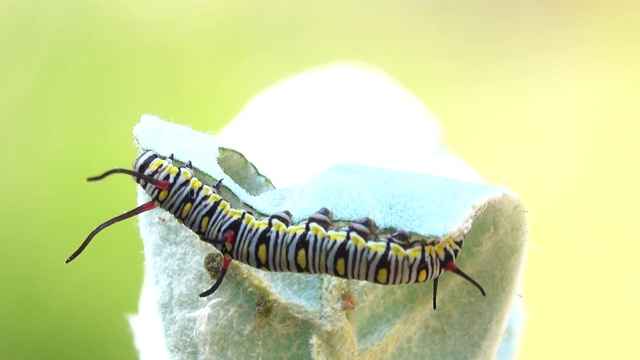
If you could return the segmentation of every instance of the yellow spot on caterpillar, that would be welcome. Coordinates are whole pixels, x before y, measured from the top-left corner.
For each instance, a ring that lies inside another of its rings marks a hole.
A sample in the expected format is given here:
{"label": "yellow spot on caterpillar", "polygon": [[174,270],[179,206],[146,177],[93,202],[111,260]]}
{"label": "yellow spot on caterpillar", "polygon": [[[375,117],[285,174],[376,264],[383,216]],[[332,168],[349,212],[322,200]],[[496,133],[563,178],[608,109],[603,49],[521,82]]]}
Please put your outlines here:
{"label": "yellow spot on caterpillar", "polygon": [[252,227],[252,226],[255,221],[255,217],[249,214],[248,214],[244,217],[243,222],[246,224]]}
{"label": "yellow spot on caterpillar", "polygon": [[190,182],[190,186],[195,190],[198,190],[202,185],[202,183],[198,180],[196,178],[192,178]]}
{"label": "yellow spot on caterpillar", "polygon": [[258,249],[258,258],[262,264],[266,263],[267,259],[267,248],[266,244],[261,244]]}
{"label": "yellow spot on caterpillar", "polygon": [[297,260],[298,264],[302,269],[306,269],[307,265],[307,263],[306,252],[304,248],[302,248],[298,251],[297,256]]}
{"label": "yellow spot on caterpillar", "polygon": [[213,203],[220,200],[221,198],[220,196],[214,193],[212,193],[211,196],[210,196],[208,201],[212,203]]}
{"label": "yellow spot on caterpillar", "polygon": [[400,246],[396,244],[391,244],[391,250],[392,254],[400,258],[404,258],[405,254],[405,250]]}
{"label": "yellow spot on caterpillar", "polygon": [[326,235],[326,231],[321,226],[316,223],[312,223],[310,227],[311,231],[311,233],[315,236],[319,237],[323,237]]}
{"label": "yellow spot on caterpillar", "polygon": [[300,226],[292,226],[288,229],[290,234],[299,234],[305,231],[305,228],[306,227],[298,225]]}
{"label": "yellow spot on caterpillar", "polygon": [[415,247],[410,249],[407,251],[407,255],[411,261],[412,260],[413,260],[420,256],[422,253],[422,251],[420,247]]}
{"label": "yellow spot on caterpillar", "polygon": [[[226,249],[230,252],[233,250],[233,243],[225,242]],[[226,254],[225,257],[227,256]]]}
{"label": "yellow spot on caterpillar", "polygon": [[201,223],[201,232],[203,232],[203,234],[206,230],[210,219],[208,219],[210,218],[206,216],[202,218]]}
{"label": "yellow spot on caterpillar", "polygon": [[441,243],[437,243],[435,247],[435,250],[438,255],[443,255],[444,253],[444,245]]}
{"label": "yellow spot on caterpillar", "polygon": [[233,217],[234,218],[240,218],[242,216],[243,212],[242,210],[236,209],[232,209],[228,211],[229,216]]}
{"label": "yellow spot on caterpillar", "polygon": [[271,271],[266,267],[264,266],[260,268],[262,271]]}
{"label": "yellow spot on caterpillar", "polygon": [[343,258],[338,258],[336,262],[336,269],[337,273],[341,276],[344,276],[346,271],[345,264],[345,259]]}
{"label": "yellow spot on caterpillar", "polygon": [[338,231],[339,232],[329,232],[329,239],[332,241],[340,242],[345,240],[346,238],[346,234],[347,233]]}
{"label": "yellow spot on caterpillar", "polygon": [[163,190],[159,193],[158,198],[160,201],[164,201],[167,197],[169,193],[169,191],[167,190]]}
{"label": "yellow spot on caterpillar", "polygon": [[171,166],[165,171],[171,175],[175,175],[179,172],[179,168],[178,168],[174,166]]}
{"label": "yellow spot on caterpillar", "polygon": [[420,270],[418,276],[418,280],[419,282],[423,282],[426,281],[427,277],[427,271],[425,269],[421,269],[423,270]]}
{"label": "yellow spot on caterpillar", "polygon": [[382,284],[386,284],[388,280],[388,270],[385,268],[379,268],[377,274],[376,279],[378,283]]}
{"label": "yellow spot on caterpillar", "polygon": [[218,209],[222,211],[224,212],[222,213],[228,214],[230,211],[230,206],[228,202],[224,201],[223,201],[218,205]]}
{"label": "yellow spot on caterpillar", "polygon": [[363,238],[360,236],[354,233],[351,233],[351,237],[350,238],[353,245],[359,248],[363,248],[367,245],[366,244]]}
{"label": "yellow spot on caterpillar", "polygon": [[158,169],[158,168],[162,166],[167,162],[164,160],[158,159],[152,163],[149,167],[149,170],[154,171]]}
{"label": "yellow spot on caterpillar", "polygon": [[456,245],[452,238],[451,237],[447,237],[445,240],[445,244],[450,247],[454,247],[455,249]]}
{"label": "yellow spot on caterpillar", "polygon": [[183,208],[181,215],[181,216],[183,219],[187,217],[192,207],[192,203],[186,203]]}
{"label": "yellow spot on caterpillar", "polygon": [[435,255],[435,251],[433,245],[432,247],[431,245],[426,247],[426,251],[429,256],[433,256]]}
{"label": "yellow spot on caterpillar", "polygon": [[213,192],[210,187],[206,186],[203,189],[203,194],[206,196],[208,196],[212,194]]}
{"label": "yellow spot on caterpillar", "polygon": [[385,243],[377,242],[369,241],[371,242],[367,242],[367,247],[368,247],[370,251],[375,252],[384,252],[384,251],[386,247]]}
{"label": "yellow spot on caterpillar", "polygon": [[253,227],[256,229],[264,229],[269,226],[267,221],[256,221],[255,223],[254,221]]}
{"label": "yellow spot on caterpillar", "polygon": [[272,228],[276,231],[282,233],[286,232],[287,228],[282,222],[275,220],[273,220],[272,224],[273,224]]}
{"label": "yellow spot on caterpillar", "polygon": [[192,173],[185,169],[182,169],[181,174],[182,177],[186,180],[190,180],[192,177]]}

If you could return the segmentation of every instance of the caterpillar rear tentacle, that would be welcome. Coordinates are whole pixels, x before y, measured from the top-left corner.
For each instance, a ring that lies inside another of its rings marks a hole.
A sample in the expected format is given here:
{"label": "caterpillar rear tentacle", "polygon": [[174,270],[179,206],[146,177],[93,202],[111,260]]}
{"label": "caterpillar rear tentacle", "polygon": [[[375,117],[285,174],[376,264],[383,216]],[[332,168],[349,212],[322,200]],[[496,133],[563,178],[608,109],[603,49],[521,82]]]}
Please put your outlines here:
{"label": "caterpillar rear tentacle", "polygon": [[448,271],[455,273],[477,287],[483,296],[487,296],[480,284],[463,272],[454,263],[461,250],[465,233],[458,231],[442,237],[422,237],[415,239],[413,235],[404,231],[379,235],[374,219],[366,218],[350,223],[333,222],[331,210],[322,208],[300,224],[292,224],[292,215],[287,211],[275,213],[263,219],[258,219],[250,212],[234,208],[219,195],[222,180],[217,181],[214,186],[205,185],[194,176],[191,163],[181,166],[173,166],[173,157],[163,158],[153,151],[144,151],[134,163],[134,170],[115,169],[87,180],[96,181],[116,173],[132,175],[152,200],[122,215],[110,219],[93,230],[81,245],[65,262],[70,262],[80,255],[95,236],[106,227],[159,206],[172,214],[205,242],[209,243],[223,254],[224,259],[220,275],[212,287],[199,295],[205,297],[215,293],[223,280],[233,259],[257,268],[268,271],[322,274],[386,285],[411,284],[433,280],[433,306],[435,310],[439,276]]}

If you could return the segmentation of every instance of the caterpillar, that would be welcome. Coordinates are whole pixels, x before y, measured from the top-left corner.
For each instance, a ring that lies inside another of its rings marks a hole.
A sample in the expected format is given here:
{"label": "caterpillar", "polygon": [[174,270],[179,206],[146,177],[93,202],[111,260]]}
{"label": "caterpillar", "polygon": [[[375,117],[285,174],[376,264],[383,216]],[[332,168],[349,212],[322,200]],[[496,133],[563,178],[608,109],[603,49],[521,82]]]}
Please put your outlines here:
{"label": "caterpillar", "polygon": [[132,170],[117,168],[87,180],[97,181],[113,174],[120,173],[131,175],[149,196],[151,200],[121,215],[108,220],[94,229],[75,252],[65,260],[67,264],[80,255],[98,233],[108,226],[158,207],[165,209],[196,234],[201,240],[210,244],[223,254],[223,262],[220,274],[212,287],[201,293],[199,297],[206,297],[214,293],[223,281],[231,262],[235,260],[264,271],[322,274],[386,285],[412,284],[433,280],[433,307],[435,310],[439,276],[448,271],[457,274],[478,288],[482,295],[487,296],[481,285],[457,267],[455,261],[463,246],[464,232],[453,232],[443,237],[421,237],[416,239],[410,233],[403,231],[379,235],[374,220],[369,218],[345,224],[331,222],[332,212],[324,207],[299,224],[292,224],[292,215],[287,211],[275,213],[261,220],[248,211],[233,208],[220,194],[221,179],[212,186],[203,183],[195,177],[190,161],[183,166],[174,166],[172,156],[165,158],[148,149],[138,157]]}

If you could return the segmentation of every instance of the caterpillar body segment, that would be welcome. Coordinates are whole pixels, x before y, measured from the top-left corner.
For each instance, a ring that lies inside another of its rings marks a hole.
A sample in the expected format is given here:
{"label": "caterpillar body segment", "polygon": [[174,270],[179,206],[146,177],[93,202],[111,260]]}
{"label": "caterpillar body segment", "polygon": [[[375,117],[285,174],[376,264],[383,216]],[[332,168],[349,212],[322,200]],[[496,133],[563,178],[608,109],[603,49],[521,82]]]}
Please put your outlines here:
{"label": "caterpillar body segment", "polygon": [[387,234],[378,234],[374,219],[367,218],[348,224],[332,222],[330,209],[322,208],[302,223],[293,224],[291,214],[286,210],[261,219],[247,211],[234,208],[219,195],[220,181],[212,186],[204,184],[195,177],[190,163],[184,166],[174,166],[172,157],[164,158],[152,151],[144,151],[134,163],[134,170],[116,169],[88,180],[99,180],[113,173],[131,174],[152,200],[129,212],[112,219],[97,227],[67,260],[69,262],[79,255],[99,231],[112,224],[156,207],[160,207],[171,213],[182,223],[198,235],[201,240],[209,243],[223,254],[224,259],[220,275],[212,287],[199,296],[207,296],[215,292],[222,282],[231,262],[235,260],[265,271],[323,274],[349,279],[360,280],[386,285],[411,284],[434,280],[433,305],[435,310],[438,277],[446,271],[454,272],[473,284],[485,297],[485,292],[479,284],[455,266],[455,261],[461,250],[466,232],[461,231],[453,232],[444,237],[431,237],[414,239],[411,234],[403,231]]}

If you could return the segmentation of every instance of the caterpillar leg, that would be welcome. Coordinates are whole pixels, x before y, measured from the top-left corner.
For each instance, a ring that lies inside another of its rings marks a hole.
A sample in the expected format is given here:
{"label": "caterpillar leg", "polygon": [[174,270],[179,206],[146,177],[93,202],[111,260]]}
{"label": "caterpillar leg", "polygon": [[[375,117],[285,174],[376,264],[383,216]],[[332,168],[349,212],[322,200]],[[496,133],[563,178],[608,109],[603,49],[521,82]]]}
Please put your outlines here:
{"label": "caterpillar leg", "polygon": [[[232,258],[228,253],[224,253],[224,259],[221,271],[219,277],[211,288],[198,295],[201,297],[206,297],[212,295],[218,288],[222,282],[227,272],[232,260]],[[234,232],[232,230],[228,230],[222,235],[226,238],[225,243],[228,250],[232,249],[233,243],[235,236]]]}

